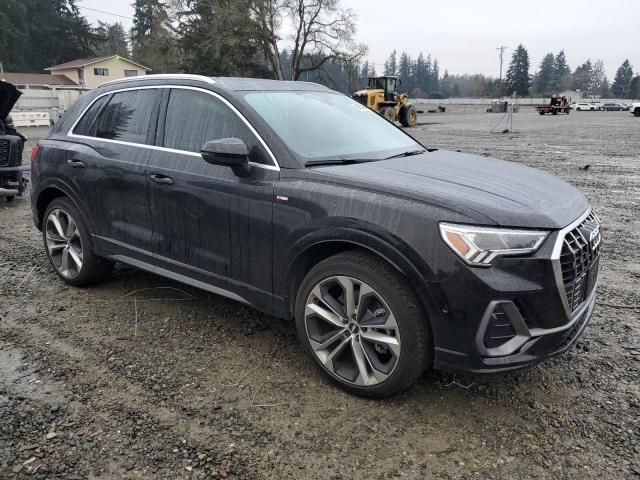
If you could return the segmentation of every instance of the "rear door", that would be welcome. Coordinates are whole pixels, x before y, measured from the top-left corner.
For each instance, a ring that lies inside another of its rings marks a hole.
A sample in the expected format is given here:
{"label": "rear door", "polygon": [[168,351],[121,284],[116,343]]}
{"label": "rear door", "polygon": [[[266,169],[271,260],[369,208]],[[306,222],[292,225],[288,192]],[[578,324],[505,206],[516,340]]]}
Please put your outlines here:
{"label": "rear door", "polygon": [[83,188],[91,199],[93,221],[97,247],[101,254],[123,256],[123,260],[137,260],[152,266],[151,238],[152,230],[148,199],[147,168],[154,139],[162,91],[158,88],[139,88],[114,92],[98,98],[93,105],[100,104],[98,114],[90,115],[92,106],[76,126],[71,137],[78,143],[68,152],[67,165],[83,176]]}
{"label": "rear door", "polygon": [[[229,102],[213,92],[196,88],[176,87],[171,90],[165,109],[160,116],[158,145],[163,148],[153,150],[149,165],[151,214],[153,221],[153,242],[157,269],[170,271],[207,284],[210,290],[264,307],[271,301],[272,283],[271,223],[274,185],[279,177],[279,170],[271,155],[252,129]],[[252,172],[248,177],[236,177],[230,168],[206,163],[199,153],[206,141],[232,137],[242,138],[251,150]]]}

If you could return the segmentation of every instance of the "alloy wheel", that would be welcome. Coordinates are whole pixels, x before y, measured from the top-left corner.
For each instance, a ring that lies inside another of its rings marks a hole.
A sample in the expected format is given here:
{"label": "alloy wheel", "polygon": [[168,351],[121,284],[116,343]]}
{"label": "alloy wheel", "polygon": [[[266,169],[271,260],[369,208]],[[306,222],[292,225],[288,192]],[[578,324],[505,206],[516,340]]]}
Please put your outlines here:
{"label": "alloy wheel", "polygon": [[309,342],[314,354],[326,370],[343,381],[357,386],[370,386],[382,383],[392,374],[398,363],[401,347],[400,334],[395,316],[381,295],[369,285],[355,278],[346,276],[333,276],[323,280],[315,285],[308,297],[305,308],[305,328]]}
{"label": "alloy wheel", "polygon": [[48,250],[52,263],[58,272],[65,278],[72,278],[78,275],[82,269],[83,261],[83,248],[81,239],[77,224],[70,214],[62,209],[57,208],[52,210],[47,217],[45,229],[46,242]]}

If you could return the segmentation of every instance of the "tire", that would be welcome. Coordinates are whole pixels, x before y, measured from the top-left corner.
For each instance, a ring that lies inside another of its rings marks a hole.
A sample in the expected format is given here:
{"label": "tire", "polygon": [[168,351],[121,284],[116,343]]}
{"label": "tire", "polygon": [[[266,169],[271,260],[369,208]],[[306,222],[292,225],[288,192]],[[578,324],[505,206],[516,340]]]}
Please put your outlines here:
{"label": "tire", "polygon": [[595,109],[596,108],[592,107],[591,106],[590,111],[595,111]]}
{"label": "tire", "polygon": [[552,115],[557,115],[558,113],[557,109],[555,109],[551,111]]}
{"label": "tire", "polygon": [[539,111],[540,116],[541,115],[545,115],[545,112],[543,111]]}
{"label": "tire", "polygon": [[10,203],[14,201],[15,200],[15,196],[9,196],[5,197],[5,198],[8,204],[9,203]]}
{"label": "tire", "polygon": [[571,110],[570,108],[566,108],[565,111],[566,114],[569,115]]}
{"label": "tire", "polygon": [[581,111],[581,108],[577,107],[576,110],[577,111]]}
{"label": "tire", "polygon": [[413,127],[417,122],[417,110],[412,104],[406,104],[401,107],[399,116],[400,122],[404,127]]}
{"label": "tire", "polygon": [[634,116],[636,117],[640,117],[640,108],[636,108],[633,113]]}
{"label": "tire", "polygon": [[[42,228],[43,241],[48,258],[56,273],[68,284],[75,286],[87,286],[98,282],[104,279],[111,273],[114,262],[98,257],[94,252],[88,228],[83,217],[72,201],[66,197],[57,197],[45,209]],[[71,225],[75,224],[75,228]]]}
{"label": "tire", "polygon": [[382,107],[380,110],[380,115],[384,117],[387,120],[392,123],[395,122],[396,118],[395,111],[392,107]]}
{"label": "tire", "polygon": [[[311,269],[302,282],[296,297],[295,314],[297,333],[305,351],[328,378],[347,392],[360,396],[374,399],[387,397],[408,389],[431,364],[433,355],[428,323],[417,298],[406,279],[388,264],[372,254],[357,250],[350,250],[325,259]],[[343,300],[349,291],[353,293],[351,302]],[[349,310],[361,312],[349,316]]]}

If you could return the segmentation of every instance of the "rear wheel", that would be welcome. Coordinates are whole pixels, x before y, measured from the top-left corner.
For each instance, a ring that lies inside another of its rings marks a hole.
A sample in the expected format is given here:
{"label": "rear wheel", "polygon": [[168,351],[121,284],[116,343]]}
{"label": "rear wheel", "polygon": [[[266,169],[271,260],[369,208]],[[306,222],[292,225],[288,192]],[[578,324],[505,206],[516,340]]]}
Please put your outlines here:
{"label": "rear wheel", "polygon": [[113,263],[105,259],[99,257],[94,253],[87,226],[84,219],[72,201],[64,197],[54,199],[45,210],[42,230],[44,243],[49,260],[55,271],[66,283],[76,286],[83,286],[92,284],[104,279],[112,271]]}
{"label": "rear wheel", "polygon": [[635,117],[640,117],[640,108],[636,108],[633,113]]}
{"label": "rear wheel", "polygon": [[395,110],[391,107],[386,106],[388,107],[382,107],[380,110],[380,115],[382,116],[389,121],[393,123],[396,119]]}
{"label": "rear wheel", "polygon": [[403,105],[400,111],[400,123],[406,127],[410,127],[414,126],[417,122],[417,111],[413,105],[409,104],[407,105]]}
{"label": "rear wheel", "polygon": [[303,281],[296,297],[296,324],[298,335],[306,352],[329,379],[350,393],[369,398],[381,398],[395,394],[411,386],[429,365],[432,357],[429,332],[423,312],[407,281],[391,266],[369,253],[353,250],[327,258],[312,268]]}
{"label": "rear wheel", "polygon": [[7,202],[9,203],[14,201],[15,200],[15,196],[8,196],[6,197],[5,197]]}

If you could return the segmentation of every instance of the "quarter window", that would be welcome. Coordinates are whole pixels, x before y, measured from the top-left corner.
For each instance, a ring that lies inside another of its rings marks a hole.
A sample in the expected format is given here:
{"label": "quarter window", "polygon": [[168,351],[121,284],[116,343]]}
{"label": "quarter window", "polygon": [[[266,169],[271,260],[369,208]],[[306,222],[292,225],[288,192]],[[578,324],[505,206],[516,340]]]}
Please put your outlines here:
{"label": "quarter window", "polygon": [[94,68],[94,75],[97,76],[109,76],[109,70],[106,68]]}
{"label": "quarter window", "polygon": [[94,102],[86,112],[76,126],[74,130],[75,134],[87,136],[95,136],[95,128],[97,115],[110,97],[106,95],[101,97]]}
{"label": "quarter window", "polygon": [[150,127],[154,129],[156,113],[160,103],[161,93],[160,89],[141,89],[115,93],[102,111],[97,122],[95,137],[141,144],[152,144],[149,140]]}
{"label": "quarter window", "polygon": [[172,89],[169,99],[164,131],[164,147],[193,152],[199,152],[207,141],[233,137],[242,139],[247,145],[251,153],[251,161],[258,163],[267,163],[263,157],[257,138],[238,115],[219,99],[207,93],[192,90]]}

